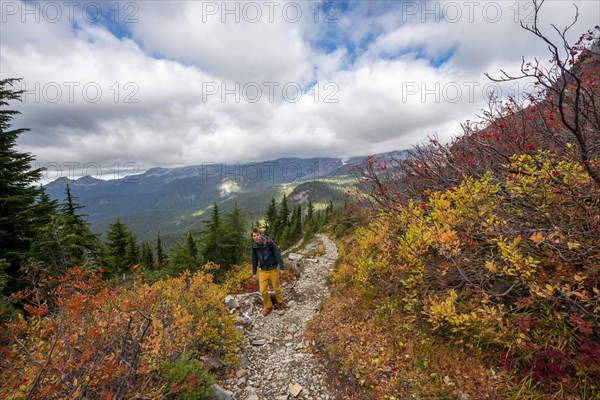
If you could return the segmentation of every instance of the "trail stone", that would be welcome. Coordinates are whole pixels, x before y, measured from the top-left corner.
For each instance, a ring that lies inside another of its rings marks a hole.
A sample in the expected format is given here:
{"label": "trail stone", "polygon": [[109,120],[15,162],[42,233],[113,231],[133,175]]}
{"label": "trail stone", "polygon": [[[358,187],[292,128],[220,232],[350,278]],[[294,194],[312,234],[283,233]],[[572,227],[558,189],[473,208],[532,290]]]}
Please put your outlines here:
{"label": "trail stone", "polygon": [[232,397],[233,393],[227,390],[223,389],[220,385],[216,384],[213,384],[213,389],[215,393],[218,400],[232,400]]}
{"label": "trail stone", "polygon": [[288,259],[292,261],[302,260],[304,257],[304,255],[295,253],[291,253],[288,255]]}
{"label": "trail stone", "polygon": [[245,369],[241,369],[236,372],[236,374],[237,378],[241,378],[246,376],[248,373],[249,372]]}
{"label": "trail stone", "polygon": [[303,389],[302,386],[297,383],[295,384],[290,384],[289,389],[289,394],[294,397],[297,397]]}
{"label": "trail stone", "polygon": [[238,308],[240,307],[239,303],[236,298],[231,295],[227,295],[224,300],[225,304],[228,308]]}

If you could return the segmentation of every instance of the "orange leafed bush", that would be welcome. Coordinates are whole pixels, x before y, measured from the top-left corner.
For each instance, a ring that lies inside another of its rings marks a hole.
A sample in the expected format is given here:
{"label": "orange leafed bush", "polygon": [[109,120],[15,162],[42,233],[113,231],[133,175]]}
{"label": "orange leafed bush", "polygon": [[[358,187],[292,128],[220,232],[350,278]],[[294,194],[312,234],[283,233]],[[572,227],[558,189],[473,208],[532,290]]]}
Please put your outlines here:
{"label": "orange leafed bush", "polygon": [[58,279],[50,277],[42,279],[36,288],[16,295],[30,315],[26,318],[22,316],[3,327],[0,333],[0,357],[4,361],[0,373],[0,397],[8,399],[34,398],[38,399],[89,398],[109,399],[141,397],[146,398],[162,398],[166,393],[160,369],[167,363],[188,355],[197,358],[218,354],[227,362],[233,362],[233,347],[240,339],[222,303],[223,293],[212,281],[211,275],[185,273],[180,277],[163,280],[150,285],[145,283],[139,274],[126,286],[111,287],[95,272],[74,268]]}

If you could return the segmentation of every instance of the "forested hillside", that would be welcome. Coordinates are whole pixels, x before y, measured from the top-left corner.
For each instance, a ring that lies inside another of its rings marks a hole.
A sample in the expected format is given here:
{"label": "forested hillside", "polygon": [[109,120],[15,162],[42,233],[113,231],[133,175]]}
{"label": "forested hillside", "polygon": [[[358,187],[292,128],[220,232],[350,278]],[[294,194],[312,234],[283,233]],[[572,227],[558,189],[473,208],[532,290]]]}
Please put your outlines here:
{"label": "forested hillside", "polygon": [[142,241],[153,240],[159,232],[166,244],[172,245],[189,230],[198,231],[202,229],[204,220],[208,218],[209,210],[213,203],[217,203],[223,211],[228,211],[236,201],[249,219],[261,218],[266,204],[273,198],[279,198],[284,193],[289,193],[301,184],[314,203],[327,203],[332,199],[339,207],[342,196],[339,192],[334,198],[326,196],[336,191],[341,192],[353,186],[355,182],[351,171],[351,167],[365,161],[365,157],[354,157],[346,163],[334,158],[284,158],[244,164],[228,164],[206,163],[201,165],[176,168],[153,168],[141,174],[105,181],[88,176],[77,179],[60,178],[45,185],[44,189],[51,199],[61,202],[66,199],[65,190],[68,186],[79,204],[85,208],[85,219],[94,233],[103,234],[118,216]]}

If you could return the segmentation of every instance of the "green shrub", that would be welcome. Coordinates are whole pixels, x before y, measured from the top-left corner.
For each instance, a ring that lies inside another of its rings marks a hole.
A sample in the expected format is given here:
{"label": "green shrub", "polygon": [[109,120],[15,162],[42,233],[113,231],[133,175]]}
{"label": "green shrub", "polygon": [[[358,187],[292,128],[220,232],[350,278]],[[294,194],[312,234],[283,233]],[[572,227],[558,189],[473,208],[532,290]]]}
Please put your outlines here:
{"label": "green shrub", "polygon": [[163,368],[162,375],[166,385],[167,397],[171,398],[195,400],[216,400],[217,396],[213,388],[215,381],[214,379],[199,360],[191,358],[184,354],[179,360],[166,363]]}

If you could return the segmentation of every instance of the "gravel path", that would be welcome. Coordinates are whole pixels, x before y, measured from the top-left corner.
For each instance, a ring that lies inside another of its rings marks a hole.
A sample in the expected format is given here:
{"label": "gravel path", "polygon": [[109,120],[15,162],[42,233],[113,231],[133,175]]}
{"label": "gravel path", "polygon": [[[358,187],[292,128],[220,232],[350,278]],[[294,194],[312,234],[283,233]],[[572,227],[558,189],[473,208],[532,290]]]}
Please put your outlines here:
{"label": "gravel path", "polygon": [[[303,259],[291,261],[303,270],[297,281],[289,286],[284,286],[285,315],[278,315],[274,310],[266,317],[262,316],[262,300],[258,294],[234,296],[238,311],[238,327],[244,331],[245,337],[238,354],[242,362],[242,368],[236,372],[237,376],[222,383],[227,397],[236,400],[268,400],[301,399],[332,400],[336,398],[325,387],[323,379],[325,365],[310,352],[310,343],[305,339],[304,335],[307,324],[319,310],[320,304],[330,295],[325,281],[338,256],[337,246],[326,236],[319,235],[315,241],[291,256],[297,258],[300,254]],[[326,254],[312,258],[307,258],[303,255],[316,247],[319,242],[325,246]]]}

